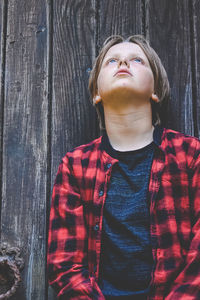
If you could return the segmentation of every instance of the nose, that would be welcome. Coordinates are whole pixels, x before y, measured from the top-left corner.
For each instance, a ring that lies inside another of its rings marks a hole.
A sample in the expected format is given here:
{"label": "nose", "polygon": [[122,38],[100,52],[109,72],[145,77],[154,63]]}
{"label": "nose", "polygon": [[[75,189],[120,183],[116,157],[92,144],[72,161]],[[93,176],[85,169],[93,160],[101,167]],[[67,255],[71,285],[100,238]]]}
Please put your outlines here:
{"label": "nose", "polygon": [[130,65],[128,60],[124,58],[125,59],[120,59],[118,65],[119,68],[122,64],[124,64],[129,68]]}

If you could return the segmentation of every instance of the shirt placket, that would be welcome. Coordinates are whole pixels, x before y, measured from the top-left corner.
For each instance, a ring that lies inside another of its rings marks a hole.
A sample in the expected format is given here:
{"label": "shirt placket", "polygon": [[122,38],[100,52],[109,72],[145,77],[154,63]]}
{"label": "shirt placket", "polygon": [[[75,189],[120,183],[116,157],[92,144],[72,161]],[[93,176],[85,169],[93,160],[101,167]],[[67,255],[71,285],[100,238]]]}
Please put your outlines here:
{"label": "shirt placket", "polygon": [[96,263],[94,267],[94,271],[96,280],[98,280],[99,274],[100,255],[101,253],[101,237],[102,231],[103,213],[104,205],[106,198],[107,194],[107,190],[108,184],[110,180],[113,163],[109,162],[104,165],[104,169],[106,170],[104,174],[105,178],[104,181],[100,187],[98,193],[98,203],[101,203],[100,214],[100,215],[95,217],[95,220],[94,229],[96,233],[96,237],[95,241],[96,245]]}

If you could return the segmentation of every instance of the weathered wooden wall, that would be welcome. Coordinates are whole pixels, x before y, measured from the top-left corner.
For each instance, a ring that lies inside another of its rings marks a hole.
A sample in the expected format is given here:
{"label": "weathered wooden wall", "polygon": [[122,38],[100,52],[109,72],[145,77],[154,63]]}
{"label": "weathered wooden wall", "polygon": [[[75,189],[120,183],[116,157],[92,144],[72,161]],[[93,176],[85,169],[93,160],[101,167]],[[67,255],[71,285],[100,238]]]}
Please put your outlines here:
{"label": "weathered wooden wall", "polygon": [[54,292],[48,288],[46,274],[46,243],[51,190],[59,161],[67,151],[75,146],[88,142],[99,135],[98,124],[95,111],[89,101],[89,95],[87,87],[89,74],[93,61],[103,41],[111,34],[121,34],[126,36],[134,34],[143,34],[148,37],[153,47],[161,58],[169,76],[171,87],[171,99],[169,105],[169,127],[200,137],[200,25],[198,15],[200,4],[197,0],[47,0],[0,0],[0,152],[0,177],[1,241],[11,246],[16,246],[22,249],[22,256],[25,261],[25,267],[22,273],[22,284],[13,299],[28,300],[55,300]]}

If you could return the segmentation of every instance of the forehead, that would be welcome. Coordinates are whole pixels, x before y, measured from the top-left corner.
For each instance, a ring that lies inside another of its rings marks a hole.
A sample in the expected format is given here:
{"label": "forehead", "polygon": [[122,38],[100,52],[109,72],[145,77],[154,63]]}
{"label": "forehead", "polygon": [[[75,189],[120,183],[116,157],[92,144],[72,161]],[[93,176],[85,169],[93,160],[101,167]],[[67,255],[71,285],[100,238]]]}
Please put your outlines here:
{"label": "forehead", "polygon": [[124,42],[117,44],[111,47],[107,52],[105,56],[105,58],[109,56],[115,56],[127,54],[129,55],[133,54],[142,55],[140,56],[146,57],[145,53],[143,51],[140,47],[140,46],[134,43],[130,42]]}

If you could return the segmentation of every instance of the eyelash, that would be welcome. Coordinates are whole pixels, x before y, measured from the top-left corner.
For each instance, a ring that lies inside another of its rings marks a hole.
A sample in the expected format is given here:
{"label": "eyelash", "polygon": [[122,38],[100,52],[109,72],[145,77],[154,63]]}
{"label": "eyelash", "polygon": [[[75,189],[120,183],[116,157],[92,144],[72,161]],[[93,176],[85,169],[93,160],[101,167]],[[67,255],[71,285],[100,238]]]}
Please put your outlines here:
{"label": "eyelash", "polygon": [[137,57],[132,60],[140,60],[140,63],[143,63],[143,60],[139,57]]}
{"label": "eyelash", "polygon": [[108,63],[111,63],[111,61],[116,61],[118,60],[113,58],[109,60],[108,59]]}
{"label": "eyelash", "polygon": [[[139,57],[135,57],[135,58],[130,59],[130,61],[140,60],[140,64],[141,62],[143,65],[144,61]],[[117,59],[113,58],[108,60],[108,64],[112,62],[113,61],[117,62],[119,60]]]}

